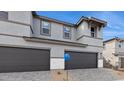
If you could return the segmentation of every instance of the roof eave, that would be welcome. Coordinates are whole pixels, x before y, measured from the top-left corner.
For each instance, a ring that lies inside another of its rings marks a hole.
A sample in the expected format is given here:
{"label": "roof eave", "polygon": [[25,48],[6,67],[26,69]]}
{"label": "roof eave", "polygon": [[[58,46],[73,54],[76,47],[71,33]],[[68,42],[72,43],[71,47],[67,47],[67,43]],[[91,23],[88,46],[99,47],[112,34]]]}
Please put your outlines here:
{"label": "roof eave", "polygon": [[76,24],[77,26],[84,20],[90,21],[94,21],[99,23],[104,26],[102,27],[105,27],[107,24],[107,22],[96,18],[94,17],[90,17],[90,18],[82,16]]}
{"label": "roof eave", "polygon": [[120,38],[116,37],[105,41],[103,41],[103,43],[107,43],[114,40],[120,40],[118,39]]}
{"label": "roof eave", "polygon": [[32,15],[35,16],[37,15],[36,11],[32,11]]}
{"label": "roof eave", "polygon": [[95,21],[99,23],[103,24],[103,26],[106,26],[107,24],[107,22],[103,20],[98,19],[94,17],[91,17],[90,20]]}
{"label": "roof eave", "polygon": [[88,17],[86,17],[82,16],[76,24],[77,27],[83,20],[88,20]]}
{"label": "roof eave", "polygon": [[88,45],[89,44],[85,44],[74,42],[68,41],[58,40],[45,38],[32,37],[28,37],[24,36],[23,38],[28,41],[35,42],[39,42],[53,44],[66,45],[70,46],[83,47],[87,47]]}
{"label": "roof eave", "polygon": [[74,24],[62,21],[55,19],[44,16],[38,15],[37,14],[34,10],[32,13],[34,17],[39,18],[41,19],[50,21],[62,24],[67,25],[73,27],[76,25]]}

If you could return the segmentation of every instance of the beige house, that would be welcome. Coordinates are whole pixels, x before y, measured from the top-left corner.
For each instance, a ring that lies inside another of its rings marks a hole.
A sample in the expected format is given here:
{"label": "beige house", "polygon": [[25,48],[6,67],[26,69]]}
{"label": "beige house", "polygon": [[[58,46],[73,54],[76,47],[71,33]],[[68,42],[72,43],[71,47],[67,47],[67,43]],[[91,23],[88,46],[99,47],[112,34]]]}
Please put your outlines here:
{"label": "beige house", "polygon": [[[55,19],[50,18],[39,15],[36,14],[36,12],[26,11],[6,11],[8,12],[1,11],[0,14],[0,72],[22,71],[46,70],[57,69],[73,69],[92,68],[103,67],[103,60],[101,56],[102,55],[103,47],[103,40],[102,31],[104,27],[108,24],[104,21],[93,17],[87,18],[89,17],[84,17],[82,16],[78,22],[74,24]],[[66,55],[68,55],[69,59],[70,60],[65,60]]]}
{"label": "beige house", "polygon": [[114,67],[119,68],[124,68],[124,39],[116,37],[116,38],[111,39],[106,41],[104,41],[104,48],[103,55],[106,63],[108,63]]}

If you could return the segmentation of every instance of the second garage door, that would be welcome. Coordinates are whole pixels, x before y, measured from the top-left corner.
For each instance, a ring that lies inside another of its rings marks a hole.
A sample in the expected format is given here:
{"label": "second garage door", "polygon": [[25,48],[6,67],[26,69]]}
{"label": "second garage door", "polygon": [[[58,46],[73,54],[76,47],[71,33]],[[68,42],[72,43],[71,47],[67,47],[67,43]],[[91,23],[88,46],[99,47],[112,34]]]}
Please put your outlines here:
{"label": "second garage door", "polygon": [[6,47],[0,47],[0,72],[10,72],[25,71],[33,71],[48,70],[50,69],[50,54],[49,50],[36,49],[26,48],[22,48]]}
{"label": "second garage door", "polygon": [[76,69],[91,68],[97,68],[97,53],[93,53],[79,52],[66,51],[65,53],[69,55],[70,56],[70,60],[66,61],[65,64],[65,69]]}

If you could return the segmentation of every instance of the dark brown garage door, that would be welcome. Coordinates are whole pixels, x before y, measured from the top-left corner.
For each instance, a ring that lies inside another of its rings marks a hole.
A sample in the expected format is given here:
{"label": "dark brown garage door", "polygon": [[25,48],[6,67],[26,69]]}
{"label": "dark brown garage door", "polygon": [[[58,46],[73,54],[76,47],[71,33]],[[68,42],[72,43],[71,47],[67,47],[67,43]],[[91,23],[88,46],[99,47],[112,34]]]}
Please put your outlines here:
{"label": "dark brown garage door", "polygon": [[70,56],[70,60],[65,62],[65,69],[77,69],[92,68],[97,68],[97,53],[92,53],[78,52],[66,51],[65,53],[69,54]]}
{"label": "dark brown garage door", "polygon": [[11,72],[26,71],[33,71],[48,70],[50,69],[50,54],[49,50],[34,49],[24,48],[20,48],[4,47],[0,47],[0,72]]}

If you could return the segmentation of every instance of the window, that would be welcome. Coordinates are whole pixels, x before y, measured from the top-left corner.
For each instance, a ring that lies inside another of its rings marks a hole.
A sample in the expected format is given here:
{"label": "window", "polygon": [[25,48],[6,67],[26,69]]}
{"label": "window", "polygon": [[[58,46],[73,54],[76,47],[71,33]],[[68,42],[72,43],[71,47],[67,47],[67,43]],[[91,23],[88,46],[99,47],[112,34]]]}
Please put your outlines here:
{"label": "window", "polygon": [[0,11],[0,20],[7,20],[8,18],[8,12],[2,11]]}
{"label": "window", "polygon": [[96,37],[96,31],[95,27],[91,27],[91,37]]}
{"label": "window", "polygon": [[106,49],[106,45],[104,43],[103,45],[103,49]]}
{"label": "window", "polygon": [[66,39],[70,39],[71,37],[71,32],[70,27],[64,26],[64,38]]}
{"label": "window", "polygon": [[121,48],[121,44],[119,44],[119,48]]}
{"label": "window", "polygon": [[42,21],[41,26],[42,24],[41,33],[41,34],[46,35],[50,35],[50,23],[45,21]]}

